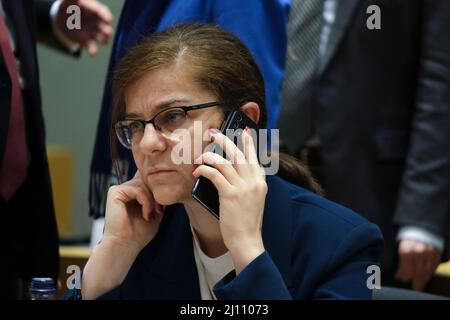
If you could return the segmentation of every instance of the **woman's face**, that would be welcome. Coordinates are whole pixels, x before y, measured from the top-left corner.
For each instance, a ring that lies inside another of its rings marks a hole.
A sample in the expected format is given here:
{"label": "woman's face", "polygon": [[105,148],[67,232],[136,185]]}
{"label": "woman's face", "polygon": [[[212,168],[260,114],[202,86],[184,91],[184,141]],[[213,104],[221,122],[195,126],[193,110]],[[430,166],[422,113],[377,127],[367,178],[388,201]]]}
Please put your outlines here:
{"label": "woman's face", "polygon": [[[189,111],[185,128],[191,138],[190,151],[191,161],[187,164],[174,164],[172,157],[172,151],[181,140],[171,139],[155,130],[153,125],[147,124],[144,134],[140,142],[134,144],[132,151],[135,162],[144,182],[152,192],[157,202],[163,205],[192,201],[191,190],[195,180],[191,173],[195,168],[194,161],[199,154],[194,154],[194,121],[202,121],[202,135],[208,128],[219,128],[224,116],[219,106],[204,109]],[[126,113],[128,117],[147,120],[153,118],[158,111],[171,107],[182,106],[187,106],[216,101],[217,97],[199,87],[182,67],[174,65],[170,67],[157,69],[149,72],[129,87],[125,93]],[[211,142],[204,141],[202,145],[202,149]]]}

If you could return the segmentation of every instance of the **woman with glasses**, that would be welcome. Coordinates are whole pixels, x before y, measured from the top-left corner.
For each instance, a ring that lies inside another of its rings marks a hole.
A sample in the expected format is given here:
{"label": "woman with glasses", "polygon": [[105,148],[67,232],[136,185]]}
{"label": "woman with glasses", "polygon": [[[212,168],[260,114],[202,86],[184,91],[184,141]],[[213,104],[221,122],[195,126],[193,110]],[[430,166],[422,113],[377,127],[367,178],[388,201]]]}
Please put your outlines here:
{"label": "woman with glasses", "polygon": [[279,110],[279,98],[278,89],[281,85],[284,72],[284,61],[287,45],[287,23],[290,4],[289,0],[184,0],[125,0],[123,5],[115,32],[115,40],[112,48],[100,111],[95,144],[91,162],[89,187],[89,214],[94,220],[91,242],[92,246],[99,241],[98,232],[103,230],[107,192],[110,186],[117,183],[118,178],[130,179],[137,170],[131,155],[119,150],[118,156],[124,177],[117,177],[111,169],[115,167],[110,156],[109,139],[109,133],[113,103],[113,97],[110,79],[115,66],[128,50],[136,45],[143,37],[183,22],[211,23],[220,26],[238,36],[252,52],[267,83],[266,88],[266,99],[269,105],[267,127],[274,128]]}
{"label": "woman with glasses", "polygon": [[[110,188],[106,205],[106,219],[103,239],[93,251],[84,271],[80,290],[72,292],[75,298],[92,299],[305,299],[370,299],[371,292],[370,270],[376,269],[383,240],[378,228],[353,212],[318,196],[319,188],[303,167],[292,159],[280,154],[280,168],[277,175],[264,175],[259,164],[252,136],[247,129],[242,132],[243,151],[218,130],[231,110],[238,108],[263,129],[267,117],[262,76],[248,49],[233,35],[217,27],[198,24],[182,24],[153,35],[129,51],[116,67],[113,80],[114,105],[113,120],[113,135],[132,152],[138,171],[132,180]],[[191,189],[199,176],[209,179],[218,190],[220,205],[220,220],[215,217],[192,197]],[[183,132],[194,140],[196,127],[200,124],[202,129],[200,153],[195,151],[194,144],[184,144],[183,156],[190,155],[192,161],[178,164],[174,161],[180,141],[178,133]],[[227,159],[208,150],[212,142],[225,150]]]}

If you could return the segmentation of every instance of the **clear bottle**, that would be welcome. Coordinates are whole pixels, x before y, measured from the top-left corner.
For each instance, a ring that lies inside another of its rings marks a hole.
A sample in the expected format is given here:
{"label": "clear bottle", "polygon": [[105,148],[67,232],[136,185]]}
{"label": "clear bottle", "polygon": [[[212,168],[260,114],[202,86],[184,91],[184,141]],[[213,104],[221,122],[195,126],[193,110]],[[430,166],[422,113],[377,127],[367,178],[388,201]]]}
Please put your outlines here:
{"label": "clear bottle", "polygon": [[30,288],[29,291],[31,299],[32,300],[52,300],[54,299],[54,295],[56,291],[55,284],[54,280],[51,278],[33,278],[31,282]]}

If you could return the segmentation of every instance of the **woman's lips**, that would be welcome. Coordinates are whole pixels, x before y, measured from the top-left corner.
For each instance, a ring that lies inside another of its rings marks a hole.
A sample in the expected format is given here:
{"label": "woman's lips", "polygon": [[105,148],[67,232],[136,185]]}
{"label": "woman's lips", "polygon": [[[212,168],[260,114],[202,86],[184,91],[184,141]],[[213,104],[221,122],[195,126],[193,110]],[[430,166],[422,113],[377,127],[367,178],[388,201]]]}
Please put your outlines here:
{"label": "woman's lips", "polygon": [[162,176],[176,171],[173,170],[158,170],[150,172],[148,176],[153,177],[151,178]]}

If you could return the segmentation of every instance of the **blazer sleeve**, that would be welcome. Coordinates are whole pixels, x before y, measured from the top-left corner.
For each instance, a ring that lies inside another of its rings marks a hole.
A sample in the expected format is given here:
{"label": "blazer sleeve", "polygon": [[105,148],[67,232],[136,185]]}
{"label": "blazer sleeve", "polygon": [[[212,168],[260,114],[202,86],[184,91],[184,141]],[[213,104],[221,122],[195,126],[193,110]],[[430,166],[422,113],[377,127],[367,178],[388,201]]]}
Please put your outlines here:
{"label": "blazer sleeve", "polygon": [[313,299],[343,299],[372,300],[372,291],[376,285],[380,285],[381,277],[379,258],[384,242],[380,229],[375,225],[371,223],[365,223],[353,229],[336,247],[326,268],[322,279],[317,286],[312,296]]}
{"label": "blazer sleeve", "polygon": [[279,271],[266,250],[242,270],[240,274],[236,277],[235,272],[232,271],[214,286],[213,290],[216,296],[220,300],[288,300],[292,299],[290,294]]}
{"label": "blazer sleeve", "polygon": [[[378,257],[383,245],[383,240],[380,230],[374,225],[369,222],[353,228],[335,248],[327,249],[332,254],[327,265],[315,267],[313,257],[310,269],[304,267],[304,260],[300,261],[295,259],[296,253],[292,253],[294,257],[293,269],[295,278],[310,277],[320,279],[311,290],[311,294],[305,298],[316,299],[371,299],[372,292],[368,285],[369,274],[367,273],[368,267],[374,265],[378,266]],[[233,271],[214,286],[214,293],[218,299],[235,300],[281,300],[300,299],[305,297],[300,287],[303,281],[298,281],[297,287],[289,290],[280,273],[267,251],[254,260],[236,277]]]}
{"label": "blazer sleeve", "polygon": [[214,0],[212,4],[213,21],[222,27],[230,31],[240,38],[243,43],[250,49],[263,75],[266,89],[266,94],[268,114],[268,118],[267,129],[275,128],[279,110],[281,85],[284,73],[284,68],[287,43],[287,25],[289,5],[289,1],[285,0],[248,0],[244,1],[240,0],[232,0],[222,1]]}
{"label": "blazer sleeve", "polygon": [[442,41],[448,38],[448,30],[450,30],[450,2],[446,0],[423,0],[421,40],[421,51],[415,103],[415,112],[413,116],[409,147],[395,215],[395,222],[401,225],[412,225],[421,227],[443,237],[449,237],[450,231],[450,158],[450,41]]}

